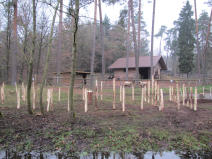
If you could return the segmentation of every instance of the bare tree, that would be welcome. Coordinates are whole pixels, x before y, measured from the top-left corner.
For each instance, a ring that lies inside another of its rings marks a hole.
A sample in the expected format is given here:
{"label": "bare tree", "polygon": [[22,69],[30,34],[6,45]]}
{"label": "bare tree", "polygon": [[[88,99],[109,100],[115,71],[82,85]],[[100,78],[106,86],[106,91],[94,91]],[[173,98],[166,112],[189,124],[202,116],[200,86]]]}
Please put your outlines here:
{"label": "bare tree", "polygon": [[195,17],[196,31],[196,39],[197,53],[197,60],[198,74],[199,79],[201,75],[200,72],[200,54],[199,39],[199,35],[198,37],[199,33],[199,27],[197,26],[199,26],[198,22],[197,13],[196,0],[194,0],[195,13]]}
{"label": "bare tree", "polygon": [[74,104],[74,99],[73,92],[75,79],[76,69],[77,52],[77,35],[78,29],[79,13],[79,0],[75,0],[75,8],[72,12],[72,16],[74,20],[73,30],[72,35],[73,40],[72,45],[72,56],[71,61],[72,59],[71,66],[71,73],[70,84],[69,93],[70,113],[70,117],[71,119],[75,119]]}
{"label": "bare tree", "polygon": [[128,67],[129,59],[130,45],[130,0],[128,0],[128,21],[127,28],[128,26],[127,33],[127,46],[126,61],[126,80],[128,80]]}
{"label": "bare tree", "polygon": [[140,56],[141,52],[141,40],[140,36],[141,32],[141,0],[139,0],[139,4],[138,17],[138,56]]}
{"label": "bare tree", "polygon": [[105,66],[104,51],[104,32],[102,18],[102,11],[101,4],[101,0],[98,0],[99,4],[99,10],[100,24],[100,33],[101,47],[102,61],[102,78],[104,78],[105,72]]}
{"label": "bare tree", "polygon": [[44,114],[43,99],[43,90],[45,82],[47,75],[49,60],[51,53],[52,43],[53,39],[53,35],[54,27],[56,17],[57,13],[56,15],[59,5],[59,0],[58,0],[57,5],[56,5],[54,14],[52,22],[51,27],[50,35],[48,41],[48,48],[46,57],[45,61],[44,72],[43,70],[42,80],[40,88],[40,109],[42,114]]}
{"label": "bare tree", "polygon": [[136,37],[136,32],[134,20],[134,13],[133,0],[130,0],[130,9],[131,13],[132,27],[133,31],[132,29],[133,33],[133,40],[134,48],[135,60],[135,64],[136,72],[135,79],[138,79],[139,75],[139,67],[138,69],[139,62],[138,51]]}
{"label": "bare tree", "polygon": [[10,0],[8,0],[6,3],[5,8],[6,6],[7,18],[7,22],[6,37],[6,79],[8,82],[9,78],[9,66],[10,60],[11,44],[11,20],[12,16],[11,11],[11,4],[12,4]]}
{"label": "bare tree", "polygon": [[151,77],[152,77],[154,73],[153,60],[153,53],[154,39],[154,28],[155,14],[155,6],[156,0],[153,0],[153,6],[152,21],[152,26],[151,41],[151,56],[150,54],[151,58],[150,57],[151,62],[150,60],[151,66]]}
{"label": "bare tree", "polygon": [[93,43],[92,50],[91,61],[90,72],[91,70],[90,85],[90,89],[93,89],[93,85],[94,71],[94,62],[95,58],[96,42],[96,24],[97,8],[97,0],[94,0],[94,16],[93,31]]}
{"label": "bare tree", "polygon": [[210,17],[208,25],[208,29],[206,38],[206,42],[204,47],[202,55],[203,55],[203,84],[205,84],[206,80],[206,54],[209,43],[209,37],[211,33],[210,31],[211,27],[212,17],[212,8],[211,10]]}
{"label": "bare tree", "polygon": [[36,4],[35,0],[32,0],[33,6],[33,30],[32,45],[32,51],[30,51],[30,55],[31,54],[29,58],[28,67],[28,73],[27,88],[27,104],[28,112],[29,114],[33,114],[33,112],[31,106],[31,88],[32,82],[33,66],[33,59],[35,51],[36,45]]}
{"label": "bare tree", "polygon": [[58,40],[58,50],[56,54],[56,62],[57,78],[57,85],[59,82],[59,78],[61,70],[61,63],[62,47],[62,25],[63,21],[62,23],[63,15],[63,0],[60,0],[60,8],[59,12],[60,10],[59,21],[59,25]]}
{"label": "bare tree", "polygon": [[38,23],[39,27],[38,26],[39,30],[39,37],[37,38],[39,42],[38,43],[38,53],[36,65],[36,73],[38,76],[39,72],[41,58],[42,50],[45,44],[45,39],[47,35],[48,30],[47,23],[48,25],[48,20],[44,12],[42,12],[40,20],[40,23]]}
{"label": "bare tree", "polygon": [[11,80],[11,84],[13,84],[14,85],[17,79],[16,80],[17,76],[17,55],[18,51],[17,48],[18,50],[17,45],[17,7],[18,9],[17,5],[17,3],[18,5],[17,0],[13,0],[14,15],[13,22],[13,36],[14,44],[13,42],[14,46],[13,47],[14,51],[13,49],[12,60],[12,71]]}

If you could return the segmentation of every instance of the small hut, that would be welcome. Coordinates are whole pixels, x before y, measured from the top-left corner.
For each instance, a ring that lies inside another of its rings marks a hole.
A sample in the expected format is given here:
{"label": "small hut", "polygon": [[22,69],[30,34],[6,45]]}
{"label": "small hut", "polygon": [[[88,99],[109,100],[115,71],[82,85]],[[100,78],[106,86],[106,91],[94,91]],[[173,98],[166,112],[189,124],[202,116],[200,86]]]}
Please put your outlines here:
{"label": "small hut", "polygon": [[[109,69],[114,73],[114,77],[118,79],[125,79],[126,77],[126,58],[118,58],[113,64],[109,66]],[[139,56],[139,78],[142,79],[150,79],[151,69],[151,67],[150,56]],[[154,78],[155,77],[156,79],[160,79],[161,74],[161,70],[167,70],[167,67],[162,56],[153,56]],[[129,57],[128,66],[128,78],[132,80],[135,78],[136,71],[135,64],[135,57]]]}

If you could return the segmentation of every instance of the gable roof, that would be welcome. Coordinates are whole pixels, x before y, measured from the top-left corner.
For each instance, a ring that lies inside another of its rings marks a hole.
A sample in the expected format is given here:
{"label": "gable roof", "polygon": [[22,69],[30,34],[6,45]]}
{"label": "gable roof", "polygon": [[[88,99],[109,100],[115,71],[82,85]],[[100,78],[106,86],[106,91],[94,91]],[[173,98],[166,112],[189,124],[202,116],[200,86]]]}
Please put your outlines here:
{"label": "gable roof", "polygon": [[[116,60],[113,64],[108,67],[110,69],[115,69],[126,68],[126,58],[120,58]],[[151,67],[150,56],[139,56],[139,68],[146,67]],[[159,63],[160,63],[162,71],[163,70],[167,70],[167,67],[164,61],[162,56],[153,56],[153,66],[156,66],[158,62]],[[128,68],[135,68],[135,57],[129,57]]]}

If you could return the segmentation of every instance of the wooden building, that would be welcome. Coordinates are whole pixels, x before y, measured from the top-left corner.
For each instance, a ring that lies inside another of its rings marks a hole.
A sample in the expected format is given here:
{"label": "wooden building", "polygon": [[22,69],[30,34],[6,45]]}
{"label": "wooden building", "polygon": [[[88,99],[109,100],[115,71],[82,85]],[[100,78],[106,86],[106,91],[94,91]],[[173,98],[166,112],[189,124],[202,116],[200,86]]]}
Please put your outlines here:
{"label": "wooden building", "polygon": [[[88,77],[90,74],[90,72],[78,71],[76,71],[75,82],[75,86],[80,87],[84,84],[86,85]],[[54,82],[55,84],[58,83],[59,79],[60,80],[60,84],[65,85],[69,85],[70,83],[70,79],[71,71],[67,71],[65,72],[61,72],[59,77],[57,77],[57,73],[55,71],[54,74],[55,75]]]}
{"label": "wooden building", "polygon": [[[109,66],[109,69],[114,73],[114,77],[121,80],[126,79],[126,58],[118,58],[113,64]],[[139,56],[139,79],[150,79],[151,67],[150,56]],[[161,71],[162,70],[167,70],[167,67],[162,56],[153,56],[154,78],[155,77],[156,79],[160,79]],[[136,70],[135,67],[135,57],[129,57],[128,66],[128,76],[129,80],[131,80],[135,79]]]}

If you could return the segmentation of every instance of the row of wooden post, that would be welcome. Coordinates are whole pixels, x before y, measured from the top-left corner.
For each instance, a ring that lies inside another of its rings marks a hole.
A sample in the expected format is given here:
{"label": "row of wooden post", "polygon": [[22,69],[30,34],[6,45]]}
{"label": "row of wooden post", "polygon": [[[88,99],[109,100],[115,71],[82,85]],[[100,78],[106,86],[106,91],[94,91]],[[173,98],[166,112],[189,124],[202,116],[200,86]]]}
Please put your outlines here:
{"label": "row of wooden post", "polygon": [[[180,110],[181,100],[182,97],[182,105],[185,106],[189,107],[195,111],[197,110],[197,100],[198,96],[197,91],[197,87],[194,88],[194,99],[193,96],[193,88],[191,87],[187,88],[186,89],[185,84],[183,84],[181,89],[180,89],[179,85],[180,84],[176,84],[176,88],[175,88],[172,86],[169,87],[169,100],[173,102],[177,103],[177,109]],[[204,86],[203,88],[203,95],[204,93]],[[210,90],[210,94],[211,96],[211,92]],[[186,95],[187,93],[187,97],[186,99]],[[180,91],[180,90],[181,90],[181,94]],[[211,91],[211,88],[210,89]]]}
{"label": "row of wooden post", "polygon": [[[159,110],[161,111],[164,109],[163,90],[159,88],[159,86],[156,81],[153,81],[152,85],[155,85],[154,90],[152,90],[152,98],[150,92],[150,81],[148,81],[147,85],[148,86],[144,85],[144,88],[141,89],[141,105],[140,107],[143,111],[144,101],[150,103],[150,98],[152,102],[152,106],[154,104],[156,105],[158,101],[159,106]],[[135,98],[135,93],[134,84],[130,82],[125,82],[124,84],[120,85],[120,102],[122,102],[122,111],[125,111],[125,85],[131,85],[132,89],[132,99],[134,102]],[[88,110],[88,90],[83,85],[82,97],[84,101],[85,112],[89,111]],[[113,109],[116,109],[116,81],[114,77],[113,82]],[[96,91],[95,98],[99,99],[98,98],[99,93],[98,88],[98,82],[96,79]],[[102,101],[103,91],[103,81],[101,81],[101,99]],[[155,99],[156,103],[153,102]],[[148,94],[147,96],[147,92],[148,90]]]}

